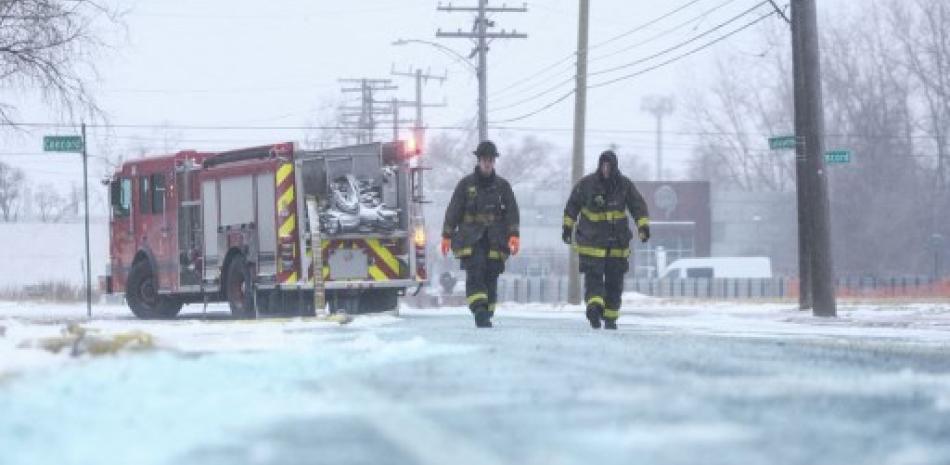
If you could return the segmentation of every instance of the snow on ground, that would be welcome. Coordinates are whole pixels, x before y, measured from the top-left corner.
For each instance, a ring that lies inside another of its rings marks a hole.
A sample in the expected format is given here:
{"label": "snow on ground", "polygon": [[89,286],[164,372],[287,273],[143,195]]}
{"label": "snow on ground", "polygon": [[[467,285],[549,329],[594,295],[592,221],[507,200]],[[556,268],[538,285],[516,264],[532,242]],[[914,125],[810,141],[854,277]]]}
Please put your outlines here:
{"label": "snow on ground", "polygon": [[[78,323],[95,335],[106,336],[141,330],[153,337],[156,349],[188,354],[235,352],[259,352],[273,350],[294,350],[314,332],[336,327],[339,323],[299,318],[279,318],[254,321],[230,321],[225,305],[209,305],[209,313],[202,315],[200,306],[193,307],[197,313],[184,313],[180,319],[164,321],[143,321],[134,318],[125,306],[111,305],[98,305],[93,307],[93,319],[87,320],[85,305],[19,303],[2,302],[0,306],[0,326],[5,334],[0,340],[0,377],[13,372],[19,372],[29,368],[50,366],[69,362],[72,358],[67,349],[55,355],[39,348],[20,348],[24,344],[31,344],[40,339],[62,336],[68,323]],[[398,320],[390,314],[362,316],[348,326],[356,329],[385,326]]]}
{"label": "snow on ground", "polygon": [[[475,331],[465,308],[401,309],[398,315],[359,316],[349,325],[295,318],[231,321],[224,305],[187,307],[183,317],[172,321],[139,321],[123,306],[95,306],[93,319],[86,321],[84,305],[0,303],[0,453],[0,463],[314,463],[566,463],[628,463],[633,456],[645,463],[816,463],[825,450],[835,452],[827,463],[901,463],[945,463],[950,454],[943,444],[950,407],[950,381],[942,355],[950,344],[950,306],[946,303],[845,303],[837,320],[817,319],[795,309],[794,303],[678,302],[627,294],[619,332],[588,330],[581,306],[501,304],[495,331]],[[154,336],[157,350],[96,358],[17,348],[21,342],[59,335],[69,323],[77,323],[99,335],[141,330]],[[835,342],[870,342],[872,346],[920,347],[918,352],[852,350]],[[470,446],[463,460],[445,460],[460,444]],[[399,460],[406,451],[432,460]],[[590,351],[597,353],[597,370],[587,364]]]}
{"label": "snow on ground", "polygon": [[[800,311],[795,303],[771,303],[732,301],[687,301],[654,298],[631,292],[624,294],[620,324],[723,336],[750,337],[811,337],[815,336],[888,338],[924,342],[950,342],[950,301],[925,303],[897,302],[862,303],[838,302],[838,318],[831,319],[814,317],[810,311]],[[502,319],[508,316],[530,318],[582,318],[583,305],[528,303],[505,303],[499,305],[495,318]],[[464,308],[445,307],[438,309],[404,310],[403,315],[454,314],[466,311]]]}
{"label": "snow on ground", "polygon": [[[151,334],[157,349],[183,353],[255,352],[277,350],[293,350],[314,333],[334,327],[338,323],[298,318],[263,319],[256,321],[235,321],[228,319],[226,305],[211,305],[206,315],[199,306],[186,307],[180,319],[169,321],[142,321],[134,318],[124,305],[94,305],[92,320],[87,320],[84,306],[80,304],[48,304],[0,302],[0,377],[32,368],[68,363],[72,358],[67,352],[53,354],[38,348],[19,348],[26,342],[62,335],[68,322],[76,322],[96,334],[105,336],[138,330]],[[766,338],[825,337],[835,339],[860,338],[881,338],[896,342],[923,344],[950,344],[950,303],[839,303],[839,317],[835,319],[817,318],[806,312],[799,311],[794,303],[696,302],[656,299],[633,293],[626,293],[620,325],[652,331],[704,334],[723,337]],[[496,320],[502,324],[506,318],[542,319],[576,319],[583,323],[583,306],[564,305],[504,303],[497,309]],[[406,318],[419,316],[458,315],[469,312],[464,307],[445,307],[437,309],[413,309],[402,307],[399,317],[389,314],[359,316],[349,327],[356,330],[382,327]],[[357,339],[355,343],[373,343],[372,339]]]}

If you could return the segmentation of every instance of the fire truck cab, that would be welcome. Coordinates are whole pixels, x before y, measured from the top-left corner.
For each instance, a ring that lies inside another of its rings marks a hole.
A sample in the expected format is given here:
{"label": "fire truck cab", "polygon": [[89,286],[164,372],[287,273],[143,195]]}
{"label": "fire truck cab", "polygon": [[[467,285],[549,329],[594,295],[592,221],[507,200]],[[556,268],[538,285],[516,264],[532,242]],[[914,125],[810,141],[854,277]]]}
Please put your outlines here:
{"label": "fire truck cab", "polygon": [[173,318],[188,303],[226,301],[235,317],[252,318],[261,313],[309,315],[324,311],[317,302],[327,302],[329,311],[365,312],[396,309],[399,295],[426,282],[425,231],[421,212],[423,170],[416,159],[419,154],[412,143],[400,142],[366,144],[313,151],[300,150],[291,142],[217,153],[188,151],[125,162],[108,181],[111,201],[110,257],[104,284],[108,293],[123,293],[132,312],[140,318]]}

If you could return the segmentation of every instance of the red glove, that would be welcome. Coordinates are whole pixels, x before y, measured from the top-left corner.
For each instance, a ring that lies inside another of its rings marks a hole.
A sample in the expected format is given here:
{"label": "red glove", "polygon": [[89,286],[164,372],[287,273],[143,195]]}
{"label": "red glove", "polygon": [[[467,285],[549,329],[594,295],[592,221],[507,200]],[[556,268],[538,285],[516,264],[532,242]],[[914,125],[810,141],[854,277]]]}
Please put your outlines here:
{"label": "red glove", "polygon": [[520,238],[517,236],[511,236],[508,241],[508,245],[511,255],[517,255],[520,249]]}
{"label": "red glove", "polygon": [[443,256],[447,256],[448,253],[451,247],[451,243],[450,239],[446,238],[443,238],[441,242],[440,249]]}

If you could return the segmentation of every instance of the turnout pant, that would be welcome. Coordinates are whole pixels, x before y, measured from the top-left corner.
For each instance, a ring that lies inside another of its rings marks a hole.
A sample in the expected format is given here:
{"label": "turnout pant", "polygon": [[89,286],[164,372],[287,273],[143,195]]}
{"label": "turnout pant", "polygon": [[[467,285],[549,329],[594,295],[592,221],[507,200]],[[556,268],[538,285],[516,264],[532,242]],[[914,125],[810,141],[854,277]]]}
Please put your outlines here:
{"label": "turnout pant", "polygon": [[462,266],[466,273],[466,293],[468,306],[473,313],[478,306],[483,306],[490,312],[494,312],[497,300],[497,279],[504,270],[504,260],[496,254],[491,254],[486,240],[482,239],[473,249],[472,255],[462,260]]}
{"label": "turnout pant", "polygon": [[596,304],[601,306],[604,310],[604,320],[616,320],[619,316],[624,277],[629,265],[626,258],[599,258],[583,257],[581,270],[584,274],[585,282],[585,301],[588,306]]}

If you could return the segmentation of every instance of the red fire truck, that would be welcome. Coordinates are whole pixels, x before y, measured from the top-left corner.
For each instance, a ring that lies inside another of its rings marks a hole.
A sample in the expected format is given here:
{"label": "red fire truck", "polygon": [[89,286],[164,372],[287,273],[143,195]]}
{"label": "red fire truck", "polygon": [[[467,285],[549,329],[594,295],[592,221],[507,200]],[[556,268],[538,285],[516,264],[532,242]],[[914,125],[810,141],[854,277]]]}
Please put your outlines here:
{"label": "red fire truck", "polygon": [[324,310],[322,302],[327,302],[330,311],[364,312],[396,309],[398,296],[426,282],[425,232],[422,214],[422,173],[415,144],[411,141],[366,144],[313,151],[299,150],[292,142],[218,153],[189,151],[125,162],[108,181],[111,196],[110,257],[104,284],[108,293],[123,293],[133,313],[140,318],[175,318],[184,304],[227,301],[234,317],[253,318],[262,313],[313,315]]}

